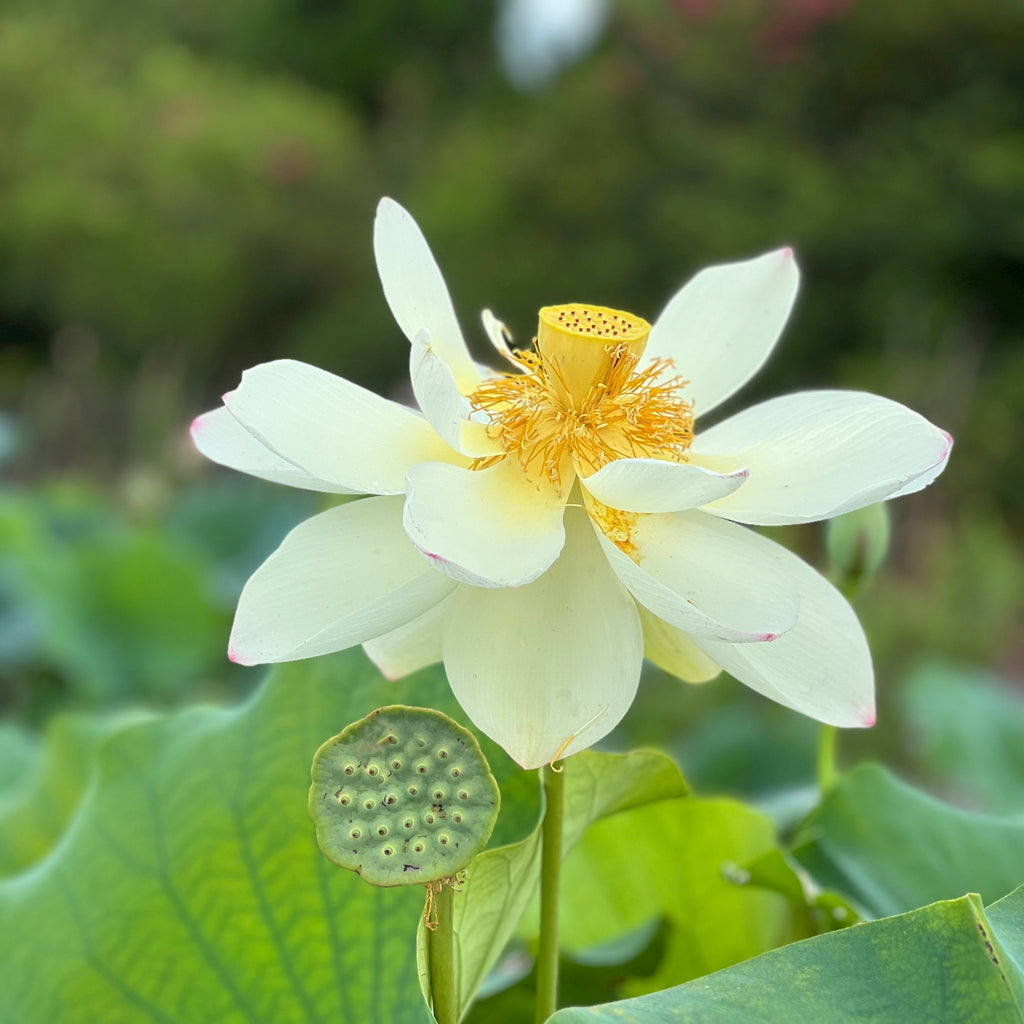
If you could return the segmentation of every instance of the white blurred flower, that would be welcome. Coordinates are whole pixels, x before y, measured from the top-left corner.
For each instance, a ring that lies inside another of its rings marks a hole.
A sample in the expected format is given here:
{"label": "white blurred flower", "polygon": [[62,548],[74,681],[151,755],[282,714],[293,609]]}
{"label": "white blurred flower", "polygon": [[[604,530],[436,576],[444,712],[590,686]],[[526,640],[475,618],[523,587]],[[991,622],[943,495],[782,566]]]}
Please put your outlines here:
{"label": "white blurred flower", "polygon": [[559,0],[555,3],[545,0],[502,0],[495,29],[495,36],[499,54],[509,79],[521,89],[530,90],[541,88],[566,67],[582,57],[595,46],[608,19],[609,0]]}
{"label": "white blurred flower", "polygon": [[298,525],[246,584],[239,603],[228,651],[233,660],[251,665],[307,658],[361,643],[384,672],[394,678],[443,659],[453,692],[473,722],[528,768],[594,744],[618,723],[635,697],[643,656],[686,681],[702,681],[724,669],[759,693],[822,722],[863,727],[874,722],[873,673],[865,637],[847,601],[819,574],[790,552],[746,527],[815,521],[918,490],[943,471],[952,443],[950,436],[896,402],[864,393],[814,390],[766,401],[703,431],[693,425],[750,379],[767,359],[787,319],[797,291],[798,271],[789,249],[702,271],[677,293],[652,326],[630,314],[580,304],[544,308],[533,351],[512,351],[503,327],[486,311],[483,326],[512,371],[501,375],[475,364],[466,347],[443,278],[416,223],[398,203],[383,199],[375,223],[375,255],[387,301],[408,341],[417,413],[315,367],[284,359],[248,369],[239,387],[192,425],[196,446],[213,461],[271,481],[329,493],[373,495],[331,509]]}

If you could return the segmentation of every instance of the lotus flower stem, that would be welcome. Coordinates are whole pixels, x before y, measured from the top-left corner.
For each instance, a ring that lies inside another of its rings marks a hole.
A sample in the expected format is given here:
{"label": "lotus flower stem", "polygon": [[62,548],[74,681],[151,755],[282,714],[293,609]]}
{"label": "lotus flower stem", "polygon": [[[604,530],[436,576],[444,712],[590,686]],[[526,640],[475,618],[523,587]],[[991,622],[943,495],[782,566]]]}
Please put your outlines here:
{"label": "lotus flower stem", "polygon": [[836,760],[836,744],[837,730],[834,725],[822,725],[819,736],[817,766],[817,775],[820,795],[823,799],[834,787],[837,779]]}
{"label": "lotus flower stem", "polygon": [[564,803],[564,762],[558,765],[550,764],[543,769],[545,808],[542,829],[540,939],[537,963],[536,1024],[542,1024],[557,1010],[558,980],[558,954],[559,890],[562,850],[562,838]]}
{"label": "lotus flower stem", "polygon": [[453,886],[442,881],[435,890],[434,910],[436,915],[435,927],[427,929],[428,954],[433,1015],[438,1024],[458,1024],[459,1012],[455,978],[455,967],[453,949]]}

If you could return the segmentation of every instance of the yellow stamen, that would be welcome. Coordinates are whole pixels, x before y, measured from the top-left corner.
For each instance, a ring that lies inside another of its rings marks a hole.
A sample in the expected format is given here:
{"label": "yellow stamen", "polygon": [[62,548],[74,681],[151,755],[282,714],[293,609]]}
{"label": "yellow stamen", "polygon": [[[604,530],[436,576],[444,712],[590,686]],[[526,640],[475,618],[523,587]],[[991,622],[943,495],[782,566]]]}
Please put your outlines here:
{"label": "yellow stamen", "polygon": [[605,505],[588,493],[584,495],[586,509],[591,518],[600,526],[604,535],[633,560],[639,562],[639,550],[636,539],[637,514],[618,509]]}
{"label": "yellow stamen", "polygon": [[[486,379],[469,398],[472,407],[489,415],[491,436],[497,439],[506,455],[516,458],[525,474],[535,480],[546,478],[560,489],[570,486],[577,472],[587,476],[619,457],[650,457],[683,463],[692,438],[693,406],[679,395],[686,382],[679,376],[669,377],[670,360],[654,360],[638,373],[637,368],[650,329],[646,322],[627,313],[576,304],[542,309],[535,352],[512,351],[511,356],[525,372]],[[495,463],[505,456],[490,456],[473,463],[479,469]]]}
{"label": "yellow stamen", "polygon": [[568,747],[578,736],[598,720],[602,715],[608,711],[609,705],[606,704],[589,720],[575,732],[568,737],[559,748],[555,755],[550,759],[549,763],[554,771],[559,772],[563,771],[563,766],[557,764]]}

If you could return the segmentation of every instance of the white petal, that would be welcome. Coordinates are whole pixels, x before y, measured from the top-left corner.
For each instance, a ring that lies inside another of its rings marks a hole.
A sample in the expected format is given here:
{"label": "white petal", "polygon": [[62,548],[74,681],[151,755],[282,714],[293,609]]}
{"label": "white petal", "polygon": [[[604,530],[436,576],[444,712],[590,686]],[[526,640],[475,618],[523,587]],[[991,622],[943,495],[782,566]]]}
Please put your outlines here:
{"label": "white petal", "polygon": [[485,470],[473,471],[439,463],[424,463],[411,468],[408,474],[404,525],[411,540],[442,572],[459,581],[482,587],[516,587],[538,578],[558,556],[564,542],[563,503],[551,488],[542,488],[528,481],[515,462],[507,459]]}
{"label": "white petal", "polygon": [[386,299],[398,325],[411,343],[422,328],[429,330],[435,350],[451,369],[462,393],[469,394],[481,380],[480,370],[471,358],[465,344],[444,279],[425,238],[411,215],[395,201],[385,197],[379,202],[374,227],[374,248],[378,270]]}
{"label": "white petal", "polygon": [[762,525],[801,523],[828,518],[917,489],[935,478],[945,465],[951,445],[949,435],[897,402],[862,392],[810,391],[769,400],[732,417],[696,436],[690,454],[694,462],[721,472],[739,466],[750,468],[750,478],[737,493],[719,499],[704,510],[740,522]]}
{"label": "white petal", "polygon": [[236,419],[266,447],[312,476],[359,493],[396,494],[404,492],[405,475],[411,465],[424,461],[466,462],[445,444],[426,420],[410,410],[321,369],[293,360],[281,360],[258,365],[244,373],[240,387],[224,396],[224,402]]}
{"label": "white petal", "polygon": [[505,359],[518,369],[522,371],[522,366],[513,357],[511,349],[511,335],[504,323],[498,320],[489,309],[483,309],[481,316],[484,330],[496,351]]}
{"label": "white petal", "polygon": [[227,408],[222,407],[195,418],[191,426],[191,435],[198,451],[214,463],[273,482],[304,489],[329,493],[358,493],[340,485],[321,480],[309,474],[263,445],[239,423]]}
{"label": "white petal", "polygon": [[445,622],[450,611],[451,597],[449,596],[419,616],[399,628],[363,643],[364,651],[388,679],[397,679],[442,660],[442,637]]}
{"label": "white petal", "polygon": [[590,746],[605,735],[621,720],[635,696],[642,663],[642,634],[635,603],[608,567],[580,508],[568,508],[566,548],[548,572],[527,586],[489,591],[460,586],[453,597],[444,640],[445,667],[456,698],[475,725],[501,745],[524,768],[537,767]]}
{"label": "white petal", "polygon": [[743,262],[712,267],[701,271],[673,297],[653,325],[645,355],[673,359],[675,372],[689,381],[684,395],[694,402],[694,414],[701,417],[734,393],[761,368],[775,345],[792,308],[799,282],[799,273],[791,249],[783,249]]}
{"label": "white petal", "polygon": [[609,507],[632,512],[661,513],[698,507],[732,493],[743,484],[747,476],[746,469],[737,469],[723,475],[698,466],[645,458],[626,458],[611,462],[581,482],[590,494]]}
{"label": "white petal", "polygon": [[459,450],[461,421],[468,419],[470,409],[468,400],[460,394],[452,371],[431,346],[430,331],[425,328],[416,334],[411,343],[409,365],[410,377],[416,399],[424,415],[440,436],[454,449]]}
{"label": "white petal", "polygon": [[628,538],[636,550],[639,564],[599,531],[599,540],[617,574],[639,602],[671,625],[692,635],[740,643],[769,641],[793,627],[800,607],[795,584],[784,570],[785,564],[777,553],[778,546],[744,528],[698,512],[633,516]]}
{"label": "white petal", "polygon": [[867,643],[855,614],[841,594],[817,572],[793,554],[780,547],[778,556],[784,560],[788,577],[796,581],[800,594],[800,615],[794,628],[771,643],[735,645],[697,638],[698,647],[734,677],[765,696],[819,721],[843,727],[865,727],[875,724],[873,668]]}
{"label": "white petal", "polygon": [[441,438],[453,449],[471,457],[487,456],[501,453],[500,443],[488,436],[486,424],[470,420],[471,409],[468,400],[460,393],[452,371],[432,347],[430,331],[423,329],[414,337],[410,350],[410,376],[415,396],[423,414]]}
{"label": "white petal", "polygon": [[299,524],[248,581],[240,597],[229,646],[230,658],[245,665],[301,659],[340,650],[398,628],[441,601],[453,588],[451,581],[431,568],[409,542],[401,526],[402,499],[398,497],[375,497],[355,501],[329,510]]}
{"label": "white petal", "polygon": [[505,454],[500,442],[489,434],[487,424],[470,419],[460,423],[459,451],[474,458]]}
{"label": "white petal", "polygon": [[639,609],[644,639],[644,656],[666,672],[690,683],[702,683],[710,680],[721,674],[721,668],[708,657],[688,634],[668,624],[640,605]]}
{"label": "white petal", "polygon": [[900,497],[918,492],[928,486],[944,471],[954,444],[954,439],[947,431],[937,428],[946,441],[946,448],[941,459],[930,469],[916,477],[911,479],[901,488],[889,496],[890,499]]}

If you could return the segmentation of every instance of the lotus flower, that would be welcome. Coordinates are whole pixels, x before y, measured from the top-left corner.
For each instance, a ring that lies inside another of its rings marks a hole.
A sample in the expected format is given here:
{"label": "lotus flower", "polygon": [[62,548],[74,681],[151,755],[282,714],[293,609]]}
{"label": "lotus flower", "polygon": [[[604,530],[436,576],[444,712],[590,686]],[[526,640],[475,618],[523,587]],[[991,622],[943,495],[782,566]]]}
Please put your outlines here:
{"label": "lotus flower", "polygon": [[885,398],[853,391],[808,391],[766,401],[704,430],[697,423],[753,376],[768,358],[792,310],[799,274],[790,249],[702,271],[675,295],[653,325],[629,313],[578,303],[542,308],[533,346],[516,351],[503,325],[485,310],[482,325],[507,368],[503,373],[478,365],[467,350],[443,277],[417,224],[399,204],[384,198],[377,211],[373,244],[388,305],[410,345],[410,375],[418,412],[313,366],[285,359],[250,368],[220,408],[197,418],[192,433],[198,449],[215,462],[270,481],[327,493],[369,496],[338,505],[298,525],[248,581],[240,598],[228,650],[232,659],[247,665],[307,658],[361,644],[384,673],[395,678],[442,659],[453,691],[469,718],[525,767],[537,767],[594,744],[620,721],[635,697],[644,656],[681,679],[697,683],[725,670],[764,696],[821,721],[843,727],[874,723],[873,670],[864,634],[849,604],[817,571],[749,526],[807,523],[919,490],[945,467],[953,440],[913,411]]}

